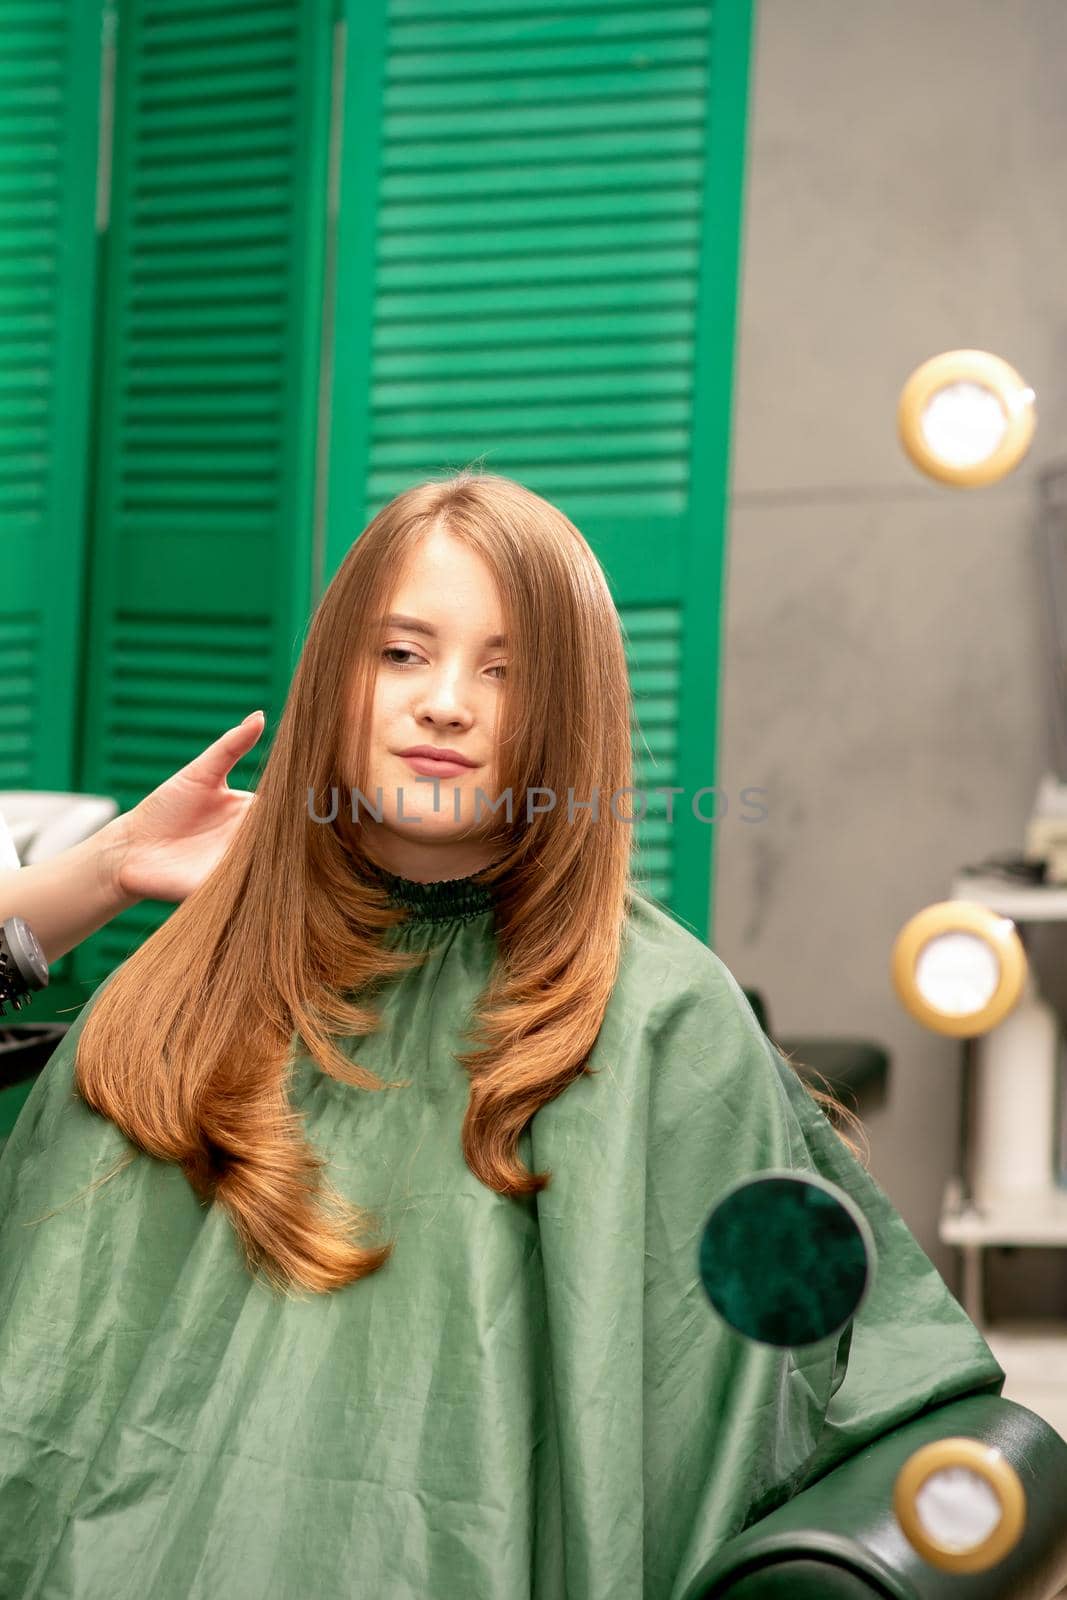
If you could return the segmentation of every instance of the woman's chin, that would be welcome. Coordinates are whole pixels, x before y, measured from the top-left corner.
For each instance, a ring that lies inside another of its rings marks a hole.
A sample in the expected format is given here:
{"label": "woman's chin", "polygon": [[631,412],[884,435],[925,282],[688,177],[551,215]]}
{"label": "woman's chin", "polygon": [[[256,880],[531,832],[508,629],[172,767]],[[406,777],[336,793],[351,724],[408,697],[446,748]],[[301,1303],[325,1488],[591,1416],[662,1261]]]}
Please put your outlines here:
{"label": "woman's chin", "polygon": [[392,834],[412,844],[440,844],[452,842],[460,843],[469,841],[473,833],[473,819],[465,821],[462,817],[458,822],[450,816],[436,815],[431,811],[424,817],[406,815],[402,818],[385,816],[383,825]]}

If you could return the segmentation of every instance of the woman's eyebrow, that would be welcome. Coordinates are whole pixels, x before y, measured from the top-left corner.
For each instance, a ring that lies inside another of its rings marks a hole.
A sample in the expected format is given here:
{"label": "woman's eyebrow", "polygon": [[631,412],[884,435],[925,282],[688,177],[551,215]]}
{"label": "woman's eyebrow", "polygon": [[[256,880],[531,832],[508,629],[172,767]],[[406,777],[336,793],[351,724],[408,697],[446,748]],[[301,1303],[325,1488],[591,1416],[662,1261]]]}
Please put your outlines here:
{"label": "woman's eyebrow", "polygon": [[[438,636],[437,631],[433,626],[416,618],[395,614],[390,614],[383,618],[382,628],[401,627],[411,632],[420,633],[433,638]],[[495,648],[505,646],[507,642],[504,635],[495,635],[487,638],[484,642],[485,648]]]}

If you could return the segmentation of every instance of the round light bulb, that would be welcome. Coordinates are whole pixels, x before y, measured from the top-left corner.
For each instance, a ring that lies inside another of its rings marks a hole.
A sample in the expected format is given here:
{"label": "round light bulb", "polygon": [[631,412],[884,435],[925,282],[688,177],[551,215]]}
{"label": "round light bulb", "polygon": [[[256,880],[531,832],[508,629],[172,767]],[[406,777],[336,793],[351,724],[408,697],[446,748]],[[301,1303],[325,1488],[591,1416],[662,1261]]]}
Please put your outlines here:
{"label": "round light bulb", "polygon": [[948,1015],[963,1016],[982,1010],[989,1004],[1000,982],[1000,963],[991,947],[973,933],[951,932],[930,939],[921,952],[915,965],[915,981],[921,995],[931,1005]]}
{"label": "round light bulb", "polygon": [[988,459],[1000,445],[1007,430],[1008,420],[997,396],[985,386],[970,382],[957,382],[939,389],[920,415],[923,435],[930,450],[952,467],[968,467]]}
{"label": "round light bulb", "polygon": [[936,1569],[957,1574],[982,1572],[998,1565],[1016,1548],[1026,1527],[1027,1499],[1017,1470],[998,1448],[966,1436],[933,1441],[913,1452],[899,1471],[893,1489],[893,1508],[902,1532],[922,1558]]}
{"label": "round light bulb", "polygon": [[936,1032],[957,1038],[978,1037],[998,1025],[1018,1004],[1024,989],[1028,968],[1025,949],[1012,921],[977,903],[955,900],[932,904],[909,919],[896,938],[890,960],[891,981],[903,1006],[916,1021]]}
{"label": "round light bulb", "polygon": [[916,1494],[914,1506],[926,1534],[943,1549],[949,1551],[970,1551],[986,1542],[1002,1520],[1003,1512],[999,1498],[987,1481],[967,1467],[955,1466],[931,1473]]}
{"label": "round light bulb", "polygon": [[898,435],[907,455],[919,469],[932,478],[959,487],[977,487],[997,481],[1014,469],[1029,450],[1036,426],[1035,393],[1009,363],[985,350],[954,350],[933,357],[914,370],[903,387],[898,406]]}

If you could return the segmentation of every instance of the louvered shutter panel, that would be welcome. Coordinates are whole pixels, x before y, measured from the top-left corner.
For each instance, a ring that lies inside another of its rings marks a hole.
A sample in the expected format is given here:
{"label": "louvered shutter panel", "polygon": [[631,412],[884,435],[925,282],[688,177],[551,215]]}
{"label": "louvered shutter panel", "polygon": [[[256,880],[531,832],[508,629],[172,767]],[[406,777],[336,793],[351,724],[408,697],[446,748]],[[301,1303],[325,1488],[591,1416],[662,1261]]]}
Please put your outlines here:
{"label": "louvered shutter panel", "polygon": [[[310,608],[333,23],[330,0],[122,0],[119,15],[108,283],[86,711],[86,756],[81,788],[115,796],[125,811],[248,712],[262,706],[271,729],[287,693]],[[78,976],[95,983],[173,909],[147,900],[110,923],[77,951]],[[254,787],[269,735],[229,777],[232,787]]]}
{"label": "louvered shutter panel", "polygon": [[101,4],[88,0],[0,0],[0,389],[0,785],[0,789],[74,789],[77,668],[86,534],[85,500],[91,387],[88,378],[93,317]]}
{"label": "louvered shutter panel", "polygon": [[[626,633],[637,708],[635,782],[647,795],[647,818],[637,826],[639,875],[647,889],[705,938],[709,926],[713,826],[692,813],[697,792],[714,784],[720,611],[750,19],[749,0],[680,5],[593,0],[501,10],[496,0],[350,0],[347,75],[358,91],[347,95],[338,252],[335,375],[327,571],[335,570],[355,534],[391,497],[412,482],[478,461],[556,502],[583,531],[607,570]],[[669,824],[666,798],[650,793],[657,786],[682,787]],[[708,819],[723,811],[707,793],[697,804]]]}

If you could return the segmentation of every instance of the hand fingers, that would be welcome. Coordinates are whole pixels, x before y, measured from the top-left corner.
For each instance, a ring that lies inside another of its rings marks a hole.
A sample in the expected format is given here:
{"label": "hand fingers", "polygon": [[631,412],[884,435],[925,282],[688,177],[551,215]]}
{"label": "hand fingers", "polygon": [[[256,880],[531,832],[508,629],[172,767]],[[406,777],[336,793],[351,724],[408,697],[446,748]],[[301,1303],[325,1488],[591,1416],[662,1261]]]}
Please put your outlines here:
{"label": "hand fingers", "polygon": [[252,748],[259,738],[265,725],[265,720],[262,712],[256,712],[239,724],[224,733],[181,770],[186,774],[211,783],[222,783],[237,761]]}

